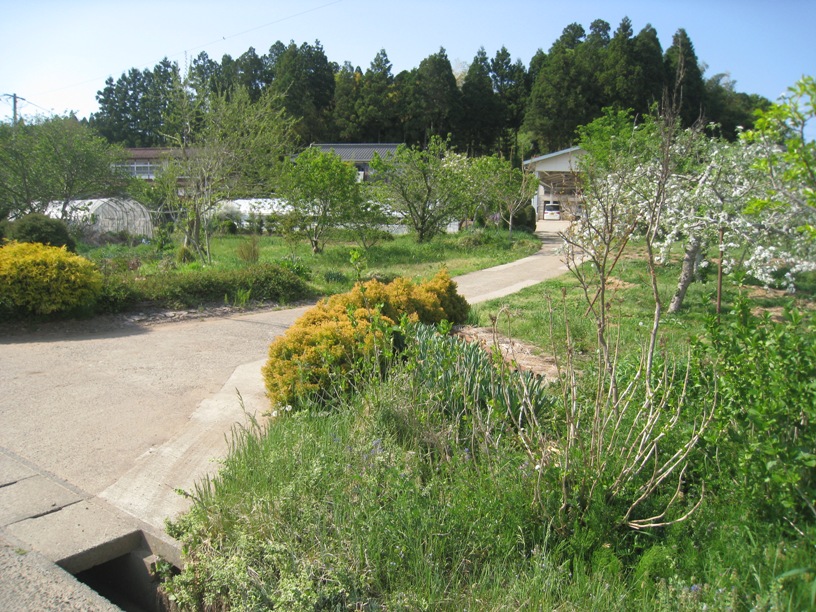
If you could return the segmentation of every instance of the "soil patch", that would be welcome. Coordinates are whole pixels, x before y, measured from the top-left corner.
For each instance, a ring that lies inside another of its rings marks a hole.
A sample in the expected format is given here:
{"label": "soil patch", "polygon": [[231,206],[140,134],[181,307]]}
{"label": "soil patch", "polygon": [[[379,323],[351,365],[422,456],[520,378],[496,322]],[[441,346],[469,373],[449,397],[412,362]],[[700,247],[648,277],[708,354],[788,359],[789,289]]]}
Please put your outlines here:
{"label": "soil patch", "polygon": [[531,372],[543,377],[548,381],[558,381],[558,372],[555,360],[552,356],[546,355],[536,346],[517,339],[513,339],[494,332],[493,328],[485,327],[462,326],[455,328],[454,334],[468,342],[477,343],[489,352],[494,346],[498,348],[507,363],[519,370]]}

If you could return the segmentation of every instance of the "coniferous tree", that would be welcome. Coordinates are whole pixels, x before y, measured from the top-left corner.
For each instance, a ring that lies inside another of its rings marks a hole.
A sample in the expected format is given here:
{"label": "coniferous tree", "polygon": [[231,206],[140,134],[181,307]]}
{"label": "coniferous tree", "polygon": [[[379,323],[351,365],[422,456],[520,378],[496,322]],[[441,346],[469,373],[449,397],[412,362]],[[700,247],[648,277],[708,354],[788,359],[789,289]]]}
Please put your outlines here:
{"label": "coniferous tree", "polygon": [[565,28],[561,37],[555,42],[547,55],[546,61],[540,69],[532,89],[525,125],[532,134],[539,149],[551,151],[567,147],[571,145],[576,127],[587,122],[587,105],[586,92],[583,86],[585,79],[577,51],[585,36],[585,31],[579,24],[573,23]]}
{"label": "coniferous tree", "polygon": [[422,61],[416,71],[410,96],[414,116],[422,132],[422,143],[427,144],[433,135],[446,136],[452,131],[457,119],[459,111],[460,95],[449,59],[444,48],[440,48],[439,52],[431,55]]}
{"label": "coniferous tree", "polygon": [[648,23],[634,39],[634,53],[636,69],[633,88],[634,97],[633,102],[630,106],[641,115],[648,113],[651,106],[661,101],[665,84],[665,75],[663,63],[663,51],[656,30]]}
{"label": "coniferous tree", "polygon": [[765,111],[772,105],[768,99],[755,94],[751,95],[735,91],[735,83],[726,72],[712,76],[705,81],[706,97],[706,120],[719,124],[719,133],[728,140],[736,140],[740,129],[747,130],[753,128],[757,111]]}
{"label": "coniferous tree", "polygon": [[361,91],[358,100],[357,113],[360,119],[362,139],[369,142],[382,142],[401,139],[402,133],[397,125],[397,121],[394,78],[391,72],[392,67],[385,50],[381,49],[372,61],[363,77]]}
{"label": "coniferous tree", "polygon": [[521,60],[511,63],[511,57],[509,52],[503,45],[491,62],[491,75],[493,86],[499,101],[502,132],[500,136],[499,149],[506,159],[515,159],[518,155],[518,137],[524,118],[529,91],[528,74]]}
{"label": "coniferous tree", "polygon": [[679,106],[681,120],[684,126],[690,126],[703,117],[705,106],[705,86],[700,67],[693,45],[685,30],[681,28],[674,35],[672,45],[666,50],[664,58],[665,74],[665,81],[668,85],[670,94]]}
{"label": "coniferous tree", "polygon": [[609,43],[601,78],[605,99],[609,105],[619,109],[624,109],[634,105],[636,98],[636,75],[638,71],[635,60],[635,46],[632,25],[628,17],[624,17],[614,34]]}
{"label": "coniferous tree", "polygon": [[334,71],[327,58],[319,41],[312,45],[304,43],[299,47],[292,41],[283,51],[278,46],[271,51],[275,54],[272,69],[273,80],[270,86],[273,92],[284,97],[287,112],[300,120],[297,129],[302,142],[306,143],[322,141],[328,132],[328,122],[330,107],[333,100],[335,84]]}
{"label": "coniferous tree", "polygon": [[467,71],[461,91],[461,112],[457,140],[470,155],[483,155],[493,151],[496,144],[501,126],[501,104],[493,89],[493,82],[491,78],[489,61],[483,46],[474,58]]}
{"label": "coniferous tree", "polygon": [[335,75],[335,89],[333,111],[334,136],[331,140],[338,140],[342,142],[356,142],[360,140],[362,131],[362,126],[358,111],[362,82],[362,71],[347,61]]}

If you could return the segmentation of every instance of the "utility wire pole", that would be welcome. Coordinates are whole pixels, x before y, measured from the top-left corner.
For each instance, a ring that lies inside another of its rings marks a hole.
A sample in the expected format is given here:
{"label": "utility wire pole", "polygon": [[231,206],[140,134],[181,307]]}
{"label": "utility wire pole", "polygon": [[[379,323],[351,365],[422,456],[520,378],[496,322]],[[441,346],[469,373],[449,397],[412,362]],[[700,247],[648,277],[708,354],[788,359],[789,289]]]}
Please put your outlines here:
{"label": "utility wire pole", "polygon": [[12,126],[16,126],[18,119],[18,100],[24,100],[18,97],[16,93],[13,94],[1,94],[4,96],[12,99],[13,117]]}

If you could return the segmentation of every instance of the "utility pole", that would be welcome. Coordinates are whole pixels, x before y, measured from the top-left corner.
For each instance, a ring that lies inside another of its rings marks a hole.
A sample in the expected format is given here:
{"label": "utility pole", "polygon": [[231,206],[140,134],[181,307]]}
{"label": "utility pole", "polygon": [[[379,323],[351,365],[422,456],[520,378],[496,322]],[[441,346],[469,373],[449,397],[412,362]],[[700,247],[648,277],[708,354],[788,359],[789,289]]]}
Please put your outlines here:
{"label": "utility pole", "polygon": [[18,97],[16,93],[14,94],[2,94],[2,96],[12,98],[13,116],[12,126],[16,126],[18,119]]}

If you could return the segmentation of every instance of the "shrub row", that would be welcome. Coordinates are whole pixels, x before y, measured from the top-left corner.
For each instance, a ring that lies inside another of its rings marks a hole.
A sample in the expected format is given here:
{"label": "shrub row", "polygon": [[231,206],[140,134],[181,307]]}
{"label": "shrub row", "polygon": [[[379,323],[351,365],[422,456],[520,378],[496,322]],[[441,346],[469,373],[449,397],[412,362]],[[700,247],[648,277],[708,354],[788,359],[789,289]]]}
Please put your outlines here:
{"label": "shrub row", "polygon": [[268,395],[273,405],[282,404],[298,405],[305,400],[315,398],[326,400],[336,394],[342,394],[350,381],[350,377],[360,364],[369,359],[380,349],[386,354],[390,352],[392,333],[396,324],[405,317],[408,321],[436,324],[446,320],[452,323],[464,323],[469,308],[464,298],[457,293],[455,284],[443,269],[431,280],[417,285],[401,277],[386,285],[375,280],[356,285],[351,291],[323,300],[297,320],[289,330],[270,345],[269,358],[262,371]]}
{"label": "shrub row", "polygon": [[214,303],[245,303],[250,300],[289,303],[310,296],[310,291],[305,282],[292,271],[273,264],[258,264],[238,269],[206,269],[176,273],[164,273],[138,278],[127,272],[115,272],[103,275],[91,261],[67,251],[65,247],[59,248],[36,243],[11,242],[0,248],[0,315],[11,318],[76,311],[91,312],[121,312],[143,302],[171,308],[188,307]]}
{"label": "shrub row", "polygon": [[207,268],[192,271],[158,274],[136,278],[126,274],[111,274],[105,281],[100,302],[100,309],[112,312],[121,311],[140,303],[145,302],[171,308],[192,307],[206,304],[243,301],[240,296],[256,301],[271,301],[281,303],[289,303],[308,297],[311,292],[304,281],[291,271],[274,264],[261,263],[236,269],[225,269]]}

